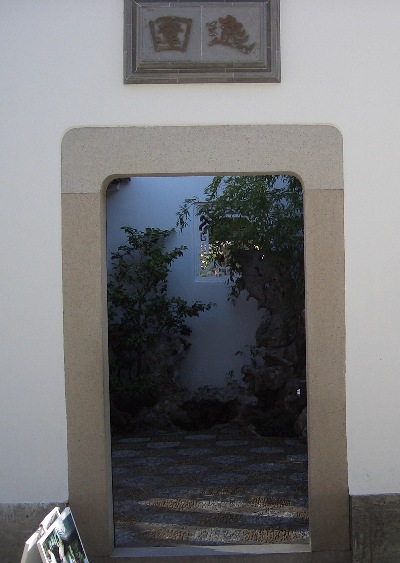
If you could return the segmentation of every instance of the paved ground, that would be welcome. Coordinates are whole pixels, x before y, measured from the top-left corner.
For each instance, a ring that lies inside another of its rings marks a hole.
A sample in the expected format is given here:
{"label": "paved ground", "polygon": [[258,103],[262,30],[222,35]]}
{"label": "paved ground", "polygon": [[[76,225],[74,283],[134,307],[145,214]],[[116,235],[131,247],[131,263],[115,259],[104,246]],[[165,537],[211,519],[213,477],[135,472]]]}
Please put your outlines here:
{"label": "paved ground", "polygon": [[307,474],[307,454],[305,445],[293,439],[257,437],[233,428],[213,429],[208,432],[144,433],[129,437],[121,437],[113,441],[113,463],[115,542],[117,547],[250,544],[275,543],[308,543]]}

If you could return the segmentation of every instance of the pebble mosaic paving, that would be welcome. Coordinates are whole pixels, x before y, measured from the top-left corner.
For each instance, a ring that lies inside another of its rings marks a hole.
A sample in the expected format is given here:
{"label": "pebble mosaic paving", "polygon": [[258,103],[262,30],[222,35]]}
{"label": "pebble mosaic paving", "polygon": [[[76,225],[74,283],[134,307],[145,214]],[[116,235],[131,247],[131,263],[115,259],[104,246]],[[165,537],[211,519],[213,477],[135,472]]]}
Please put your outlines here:
{"label": "pebble mosaic paving", "polygon": [[308,543],[307,453],[305,444],[292,439],[258,437],[233,428],[220,428],[206,433],[194,432],[148,432],[132,437],[115,438],[112,446],[115,547],[167,547],[183,545],[236,545],[272,543]]}

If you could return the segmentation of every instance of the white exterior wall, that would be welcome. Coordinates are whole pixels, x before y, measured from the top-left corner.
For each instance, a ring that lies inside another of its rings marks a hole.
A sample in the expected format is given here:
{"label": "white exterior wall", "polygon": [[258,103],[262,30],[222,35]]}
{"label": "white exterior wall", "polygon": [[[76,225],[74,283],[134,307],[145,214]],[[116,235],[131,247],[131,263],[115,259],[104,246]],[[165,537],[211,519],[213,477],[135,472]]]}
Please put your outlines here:
{"label": "white exterior wall", "polygon": [[[190,391],[202,386],[225,386],[226,380],[228,370],[234,370],[237,380],[241,382],[240,369],[245,358],[235,355],[238,351],[246,352],[246,346],[255,344],[255,333],[263,316],[262,311],[258,311],[255,299],[247,300],[242,294],[236,304],[228,301],[228,288],[224,278],[208,278],[200,280],[196,279],[196,261],[198,262],[198,244],[199,236],[196,221],[192,221],[181,233],[178,227],[175,233],[166,240],[167,249],[183,245],[188,246],[183,256],[173,262],[169,278],[169,294],[186,299],[189,303],[194,301],[211,302],[217,304],[210,311],[202,312],[198,318],[187,319],[187,324],[192,327],[191,344],[184,360],[179,363],[179,383]],[[132,178],[130,183],[121,186],[119,191],[110,194],[107,198],[107,253],[109,271],[111,266],[110,252],[115,251],[119,245],[126,243],[126,236],[120,227],[130,226],[142,231],[147,227],[170,229],[175,227],[177,218],[176,214],[184,199],[195,196],[204,202],[204,189],[211,181],[213,177],[173,177],[171,178]]]}
{"label": "white exterior wall", "polygon": [[60,206],[60,145],[65,131],[74,126],[331,123],[343,133],[344,145],[346,277],[346,319],[349,481],[351,494],[400,492],[400,452],[398,445],[400,379],[398,375],[400,360],[400,260],[400,191],[397,184],[400,137],[399,117],[400,79],[400,1],[340,0],[281,0],[282,84],[126,85],[122,84],[122,48],[123,0],[36,0],[2,0],[0,7],[0,43],[2,78],[0,97],[1,174],[0,237],[2,264],[1,293],[0,502],[44,502],[67,498],[67,468],[63,362]]}

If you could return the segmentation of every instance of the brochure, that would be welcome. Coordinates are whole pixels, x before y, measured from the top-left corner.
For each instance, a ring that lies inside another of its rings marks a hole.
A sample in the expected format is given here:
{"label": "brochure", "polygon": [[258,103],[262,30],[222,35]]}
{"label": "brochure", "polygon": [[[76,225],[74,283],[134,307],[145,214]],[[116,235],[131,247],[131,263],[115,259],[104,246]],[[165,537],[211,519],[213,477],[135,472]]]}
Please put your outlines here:
{"label": "brochure", "polygon": [[55,507],[42,521],[39,526],[39,527],[25,543],[24,549],[21,560],[21,563],[41,563],[42,561],[41,557],[38,550],[37,543],[39,539],[48,529],[60,515],[59,507]]}
{"label": "brochure", "polygon": [[79,535],[70,509],[67,507],[48,529],[39,539],[37,544],[43,563],[89,563]]}

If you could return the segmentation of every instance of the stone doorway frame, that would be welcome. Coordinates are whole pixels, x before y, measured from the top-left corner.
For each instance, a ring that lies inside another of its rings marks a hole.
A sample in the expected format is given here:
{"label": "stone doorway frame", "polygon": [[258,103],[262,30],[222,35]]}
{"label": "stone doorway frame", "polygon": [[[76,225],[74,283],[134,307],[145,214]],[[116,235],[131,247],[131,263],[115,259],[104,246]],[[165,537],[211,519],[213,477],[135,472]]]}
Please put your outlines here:
{"label": "stone doorway frame", "polygon": [[[318,551],[318,561],[346,561],[350,548],[345,393],[344,243],[343,222],[343,159],[341,134],[335,127],[324,125],[227,125],[229,126],[87,127],[70,129],[65,135],[62,144],[62,226],[65,372],[68,444],[69,500],[90,558],[106,562],[118,555],[120,561],[133,561],[128,552],[114,551],[108,381],[106,285],[106,251],[105,189],[113,178],[127,176],[162,176],[236,174],[293,174],[301,180],[304,192],[307,358],[309,452],[310,547],[299,546],[299,558],[293,559],[284,546],[275,545],[273,557],[282,552],[282,561],[311,561]],[[265,547],[256,557],[267,558],[271,548]]]}

